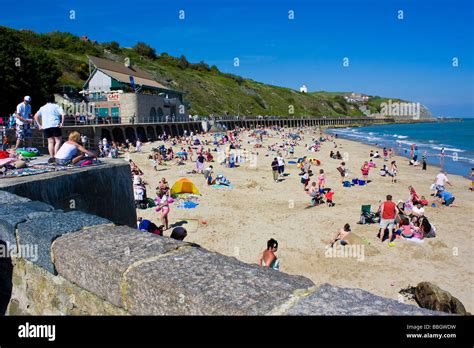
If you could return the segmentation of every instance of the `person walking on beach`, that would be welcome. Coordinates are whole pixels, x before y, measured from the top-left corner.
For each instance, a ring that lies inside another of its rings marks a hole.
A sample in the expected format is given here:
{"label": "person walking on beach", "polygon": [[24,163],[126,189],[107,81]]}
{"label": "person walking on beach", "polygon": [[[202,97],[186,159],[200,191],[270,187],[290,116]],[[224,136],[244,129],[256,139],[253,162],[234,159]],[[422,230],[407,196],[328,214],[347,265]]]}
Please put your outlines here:
{"label": "person walking on beach", "polygon": [[382,243],[385,235],[385,230],[388,229],[389,231],[389,246],[393,246],[392,240],[393,232],[395,224],[395,219],[399,212],[397,207],[393,201],[392,203],[392,196],[387,194],[386,200],[380,207],[380,217],[381,215],[379,234]]}
{"label": "person walking on beach", "polygon": [[320,174],[317,179],[318,181],[318,187],[319,191],[324,190],[325,187],[326,177],[323,169],[320,169]]}
{"label": "person walking on beach", "polygon": [[422,170],[426,171],[427,169],[427,151],[425,151],[422,156]]}
{"label": "person walking on beach", "polygon": [[273,180],[276,182],[280,181],[279,180],[278,165],[278,161],[276,157],[275,157],[271,164],[273,176]]}
{"label": "person walking on beach", "polygon": [[169,230],[169,221],[168,217],[170,210],[169,203],[169,199],[167,193],[163,192],[160,198],[160,202],[157,208],[158,211],[161,210],[161,223],[164,227],[165,225],[165,230]]}
{"label": "person walking on beach", "polygon": [[16,122],[16,147],[14,148],[19,148],[22,143],[26,143],[27,147],[31,147],[31,140],[32,134],[31,125],[34,121],[30,118],[31,112],[31,97],[25,95],[23,102],[17,105],[15,118]]}
{"label": "person walking on beach", "polygon": [[279,270],[279,260],[278,260],[276,255],[274,254],[277,252],[278,248],[278,242],[274,239],[273,238],[267,241],[267,249],[263,251],[263,252],[260,257],[258,262],[259,266],[272,268],[276,270]]}
{"label": "person walking on beach", "polygon": [[390,175],[392,179],[392,183],[396,183],[397,181],[398,168],[396,164],[396,161],[392,161],[391,163],[390,170]]}
{"label": "person walking on beach", "polygon": [[199,154],[196,161],[196,169],[197,173],[202,173],[204,168],[204,164],[205,158],[202,154]]}
{"label": "person walking on beach", "polygon": [[282,157],[280,153],[279,153],[277,157],[278,165],[278,172],[280,176],[283,176],[284,172],[284,168],[285,162],[284,158]]}
{"label": "person walking on beach", "polygon": [[[39,109],[39,111],[35,114],[34,119],[40,130],[43,128],[44,136],[48,141],[48,149],[50,157],[47,163],[51,163],[55,162],[55,157],[61,146],[62,134],[61,127],[63,127],[65,115],[63,109],[58,104],[54,103],[54,96],[50,96],[47,103]],[[39,120],[41,117],[41,123]]]}

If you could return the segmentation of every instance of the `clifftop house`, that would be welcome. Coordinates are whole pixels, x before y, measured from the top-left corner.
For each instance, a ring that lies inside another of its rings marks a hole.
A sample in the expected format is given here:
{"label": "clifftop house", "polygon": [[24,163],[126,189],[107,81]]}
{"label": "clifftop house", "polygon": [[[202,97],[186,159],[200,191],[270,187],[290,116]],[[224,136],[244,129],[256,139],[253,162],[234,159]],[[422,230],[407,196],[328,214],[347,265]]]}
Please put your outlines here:
{"label": "clifftop house", "polygon": [[364,94],[351,92],[353,93],[344,95],[344,97],[347,102],[358,103],[364,103],[368,102],[369,98],[369,96]]}
{"label": "clifftop house", "polygon": [[85,83],[82,92],[89,102],[94,103],[96,117],[103,118],[120,118],[121,123],[157,122],[186,120],[186,110],[183,100],[183,92],[170,89],[154,80],[153,76],[147,72],[136,67],[132,67],[128,59],[123,63],[116,62],[98,57],[88,56],[91,74]]}

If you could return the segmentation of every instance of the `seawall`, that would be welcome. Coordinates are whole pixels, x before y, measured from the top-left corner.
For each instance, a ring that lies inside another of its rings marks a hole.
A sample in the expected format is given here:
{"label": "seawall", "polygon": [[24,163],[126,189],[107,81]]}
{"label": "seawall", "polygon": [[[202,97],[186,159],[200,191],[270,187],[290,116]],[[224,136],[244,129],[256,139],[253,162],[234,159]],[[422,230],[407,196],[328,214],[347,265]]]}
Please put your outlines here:
{"label": "seawall", "polygon": [[[435,315],[439,313],[378,296],[363,290],[338,288],[328,284],[314,284],[311,280],[251,264],[183,242],[139,231],[127,225],[135,216],[133,201],[131,180],[127,163],[112,162],[105,165],[51,174],[43,174],[27,177],[17,182],[2,178],[0,194],[0,251],[9,249],[9,257],[0,257],[0,312],[8,314],[129,315],[420,315]],[[116,214],[105,215],[100,207],[90,208],[85,205],[93,191],[89,185],[75,185],[75,181],[103,186],[100,193],[106,201],[117,200],[128,212],[125,216]],[[74,210],[60,210],[54,198],[60,197],[63,189],[63,195],[75,194],[85,203]],[[120,186],[120,194],[113,192]]]}

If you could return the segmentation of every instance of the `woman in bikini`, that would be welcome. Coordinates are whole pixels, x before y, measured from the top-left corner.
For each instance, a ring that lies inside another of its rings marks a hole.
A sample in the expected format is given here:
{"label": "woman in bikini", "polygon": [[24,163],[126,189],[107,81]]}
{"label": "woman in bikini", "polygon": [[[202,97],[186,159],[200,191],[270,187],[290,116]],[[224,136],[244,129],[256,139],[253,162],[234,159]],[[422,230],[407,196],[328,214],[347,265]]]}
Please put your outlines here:
{"label": "woman in bikini", "polygon": [[273,238],[267,241],[267,249],[263,251],[259,259],[259,265],[262,267],[267,267],[275,269],[275,270],[279,270],[279,260],[278,260],[276,255],[274,254],[277,252],[278,246],[278,242]]}
{"label": "woman in bikini", "polygon": [[168,217],[170,210],[168,199],[168,195],[164,193],[163,192],[160,198],[160,202],[158,206],[157,210],[161,210],[161,224],[165,226],[165,230],[168,230],[169,226]]}

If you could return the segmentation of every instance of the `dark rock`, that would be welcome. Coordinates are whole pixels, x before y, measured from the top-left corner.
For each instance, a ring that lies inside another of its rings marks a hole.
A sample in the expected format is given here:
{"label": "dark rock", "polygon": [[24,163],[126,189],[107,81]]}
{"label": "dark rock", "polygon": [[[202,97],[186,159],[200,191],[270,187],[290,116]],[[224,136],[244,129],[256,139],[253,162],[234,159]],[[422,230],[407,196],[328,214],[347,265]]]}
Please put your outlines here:
{"label": "dark rock", "polygon": [[312,294],[300,300],[296,305],[285,313],[289,315],[391,315],[439,315],[440,313],[434,312],[411,305],[401,303],[395,300],[384,298],[360,289],[339,288],[328,284],[323,284]]}
{"label": "dark rock", "polygon": [[17,227],[20,247],[21,249],[30,251],[30,255],[24,258],[36,264],[50,272],[56,274],[51,258],[51,244],[56,238],[64,234],[81,230],[84,228],[97,225],[107,224],[111,221],[96,216],[76,211],[75,211],[66,213],[60,212],[52,212],[36,219],[20,223]]}
{"label": "dark rock", "polygon": [[15,231],[18,224],[27,220],[29,214],[40,212],[49,212],[55,209],[51,206],[41,202],[29,201],[20,203],[6,204],[0,205],[0,239],[8,244],[10,248],[16,248],[16,238]]}
{"label": "dark rock", "polygon": [[436,285],[432,283],[428,282],[421,282],[416,286],[415,291],[415,298],[420,307],[443,312],[455,314],[466,315],[468,314],[463,304],[457,298],[453,296],[448,292],[440,288]]}
{"label": "dark rock", "polygon": [[27,198],[21,197],[5,191],[0,190],[0,204],[10,204],[21,203],[31,201]]}

